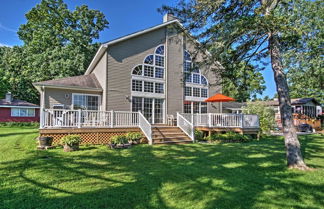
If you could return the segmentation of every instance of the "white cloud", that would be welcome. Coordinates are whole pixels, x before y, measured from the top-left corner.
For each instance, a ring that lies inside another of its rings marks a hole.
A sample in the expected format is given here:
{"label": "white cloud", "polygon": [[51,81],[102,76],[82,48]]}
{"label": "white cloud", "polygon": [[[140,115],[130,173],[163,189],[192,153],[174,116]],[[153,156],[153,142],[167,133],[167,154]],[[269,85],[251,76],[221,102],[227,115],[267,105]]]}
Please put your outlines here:
{"label": "white cloud", "polygon": [[7,44],[1,43],[0,42],[0,47],[12,47],[12,46]]}
{"label": "white cloud", "polygon": [[0,23],[0,30],[2,30],[10,32],[16,33],[16,30],[11,28],[7,27]]}

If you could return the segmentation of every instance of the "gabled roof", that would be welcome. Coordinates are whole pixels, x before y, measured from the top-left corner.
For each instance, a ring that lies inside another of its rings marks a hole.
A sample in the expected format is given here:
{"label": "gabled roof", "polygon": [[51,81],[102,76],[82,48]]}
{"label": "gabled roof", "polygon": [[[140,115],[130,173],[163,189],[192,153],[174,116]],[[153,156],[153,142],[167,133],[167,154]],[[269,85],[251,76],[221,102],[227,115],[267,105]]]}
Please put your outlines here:
{"label": "gabled roof", "polygon": [[86,71],[85,74],[86,75],[90,74],[102,56],[107,49],[109,45],[112,45],[125,40],[136,37],[149,32],[159,29],[171,24],[175,23],[179,25],[182,29],[184,29],[183,25],[178,21],[180,20],[174,19],[176,20],[169,21],[152,27],[142,30],[129,34],[125,36],[119,37],[121,38],[114,39],[105,43],[101,45],[97,52]]}
{"label": "gabled roof", "polygon": [[35,104],[27,102],[27,101],[16,99],[14,99],[10,102],[6,101],[6,99],[0,99],[0,107],[32,107],[39,108],[39,106]]}
{"label": "gabled roof", "polygon": [[85,89],[102,91],[102,88],[95,75],[96,74],[91,74],[89,75],[85,75],[70,77],[63,78],[59,79],[43,81],[34,83],[33,85],[36,86],[59,87],[63,87],[79,89]]}

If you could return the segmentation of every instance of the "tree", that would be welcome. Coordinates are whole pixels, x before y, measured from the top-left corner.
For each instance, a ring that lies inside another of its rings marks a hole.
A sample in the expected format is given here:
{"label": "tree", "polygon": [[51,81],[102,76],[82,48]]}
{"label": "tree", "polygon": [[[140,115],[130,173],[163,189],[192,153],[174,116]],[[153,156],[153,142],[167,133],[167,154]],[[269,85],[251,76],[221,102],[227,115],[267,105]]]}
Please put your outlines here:
{"label": "tree", "polygon": [[[265,58],[270,58],[270,64],[273,71],[278,94],[279,103],[287,156],[287,165],[291,168],[306,169],[308,168],[303,160],[297,135],[293,123],[289,91],[286,77],[282,63],[281,48],[284,44],[290,44],[284,40],[282,36],[284,31],[289,30],[298,31],[300,28],[291,28],[287,21],[289,20],[286,13],[280,13],[280,8],[284,8],[288,9],[294,7],[296,2],[273,0],[247,0],[243,1],[229,0],[193,0],[189,1],[181,0],[176,7],[163,6],[161,11],[174,13],[184,24],[186,28],[194,34],[207,46],[214,46],[220,50],[226,52],[230,49],[234,49],[234,53],[231,53],[232,59],[236,64],[244,61],[248,64],[256,65],[259,63],[267,61]],[[212,53],[212,57],[208,59],[216,61],[219,57],[217,53]]]}
{"label": "tree", "polygon": [[283,51],[283,64],[287,71],[287,77],[291,95],[296,98],[301,97],[315,97],[320,103],[324,103],[324,96],[323,92],[324,86],[324,68],[323,57],[324,27],[323,23],[324,15],[324,10],[323,1],[312,1],[296,0],[298,3],[291,9],[281,8],[285,13],[289,13],[289,22],[292,28],[299,28],[300,33],[293,33],[290,31],[285,31],[284,35],[289,39],[294,40],[293,44],[286,47]]}
{"label": "tree", "polygon": [[260,126],[260,130],[261,134],[266,134],[268,133],[274,128],[275,124],[275,114],[274,109],[266,105],[262,102],[261,101],[257,101],[255,102],[249,102],[248,101],[247,106],[243,107],[243,113],[250,114],[255,114],[259,116]]}
{"label": "tree", "polygon": [[9,84],[10,88],[14,95],[31,102],[38,102],[38,93],[32,85],[33,82],[83,74],[90,63],[99,45],[93,42],[93,40],[99,38],[99,32],[107,28],[108,22],[105,18],[104,14],[97,10],[91,10],[85,5],[78,7],[73,11],[69,10],[63,0],[43,0],[26,14],[27,23],[21,25],[18,31],[19,38],[25,43],[22,47],[15,47],[9,52],[13,55],[3,57],[3,61],[6,73],[6,78]]}
{"label": "tree", "polygon": [[222,79],[222,91],[224,94],[236,99],[239,102],[245,102],[250,99],[254,97],[258,94],[262,94],[265,89],[265,82],[262,75],[255,67],[251,65],[247,65],[243,62],[235,64],[235,63],[228,62],[223,64],[224,70],[221,75]]}

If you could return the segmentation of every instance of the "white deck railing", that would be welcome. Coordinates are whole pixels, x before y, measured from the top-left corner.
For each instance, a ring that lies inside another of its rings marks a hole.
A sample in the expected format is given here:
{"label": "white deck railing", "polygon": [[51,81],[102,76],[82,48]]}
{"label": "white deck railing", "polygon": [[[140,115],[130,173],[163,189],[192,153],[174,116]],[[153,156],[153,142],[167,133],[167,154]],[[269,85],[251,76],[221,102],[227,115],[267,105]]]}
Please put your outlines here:
{"label": "white deck railing", "polygon": [[112,127],[110,128],[119,127],[138,127],[139,125],[138,112],[110,111],[101,111],[79,110],[69,110],[47,109],[43,110],[41,115],[42,119],[40,124],[41,128],[57,128],[64,127],[71,128],[94,127]]}
{"label": "white deck railing", "polygon": [[149,122],[144,116],[141,112],[138,112],[139,126],[144,134],[147,138],[149,142],[149,144],[152,144],[153,143],[152,138],[152,128],[150,123]]}
{"label": "white deck railing", "polygon": [[194,126],[192,122],[191,122],[182,115],[179,113],[177,113],[177,125],[185,134],[189,136],[192,141],[194,141]]}
{"label": "white deck railing", "polygon": [[199,127],[231,128],[259,128],[259,117],[256,115],[237,114],[223,113],[214,113],[198,114],[194,114],[182,113],[181,115],[187,120],[192,123],[193,123],[194,126]]}

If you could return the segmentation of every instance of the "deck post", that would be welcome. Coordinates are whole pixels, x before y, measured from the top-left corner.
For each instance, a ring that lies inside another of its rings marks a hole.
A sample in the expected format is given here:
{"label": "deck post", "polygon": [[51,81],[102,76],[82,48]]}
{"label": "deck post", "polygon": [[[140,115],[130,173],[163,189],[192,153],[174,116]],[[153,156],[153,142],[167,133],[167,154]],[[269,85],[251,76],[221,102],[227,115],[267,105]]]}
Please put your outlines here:
{"label": "deck post", "polygon": [[114,112],[115,111],[111,110],[111,128],[115,127],[114,126]]}
{"label": "deck post", "polygon": [[243,128],[244,122],[244,114],[241,114],[241,128]]}
{"label": "deck post", "polygon": [[78,128],[81,128],[81,109],[79,109],[78,112]]}
{"label": "deck post", "polygon": [[209,127],[212,127],[211,114],[212,113],[208,113],[208,123]]}

